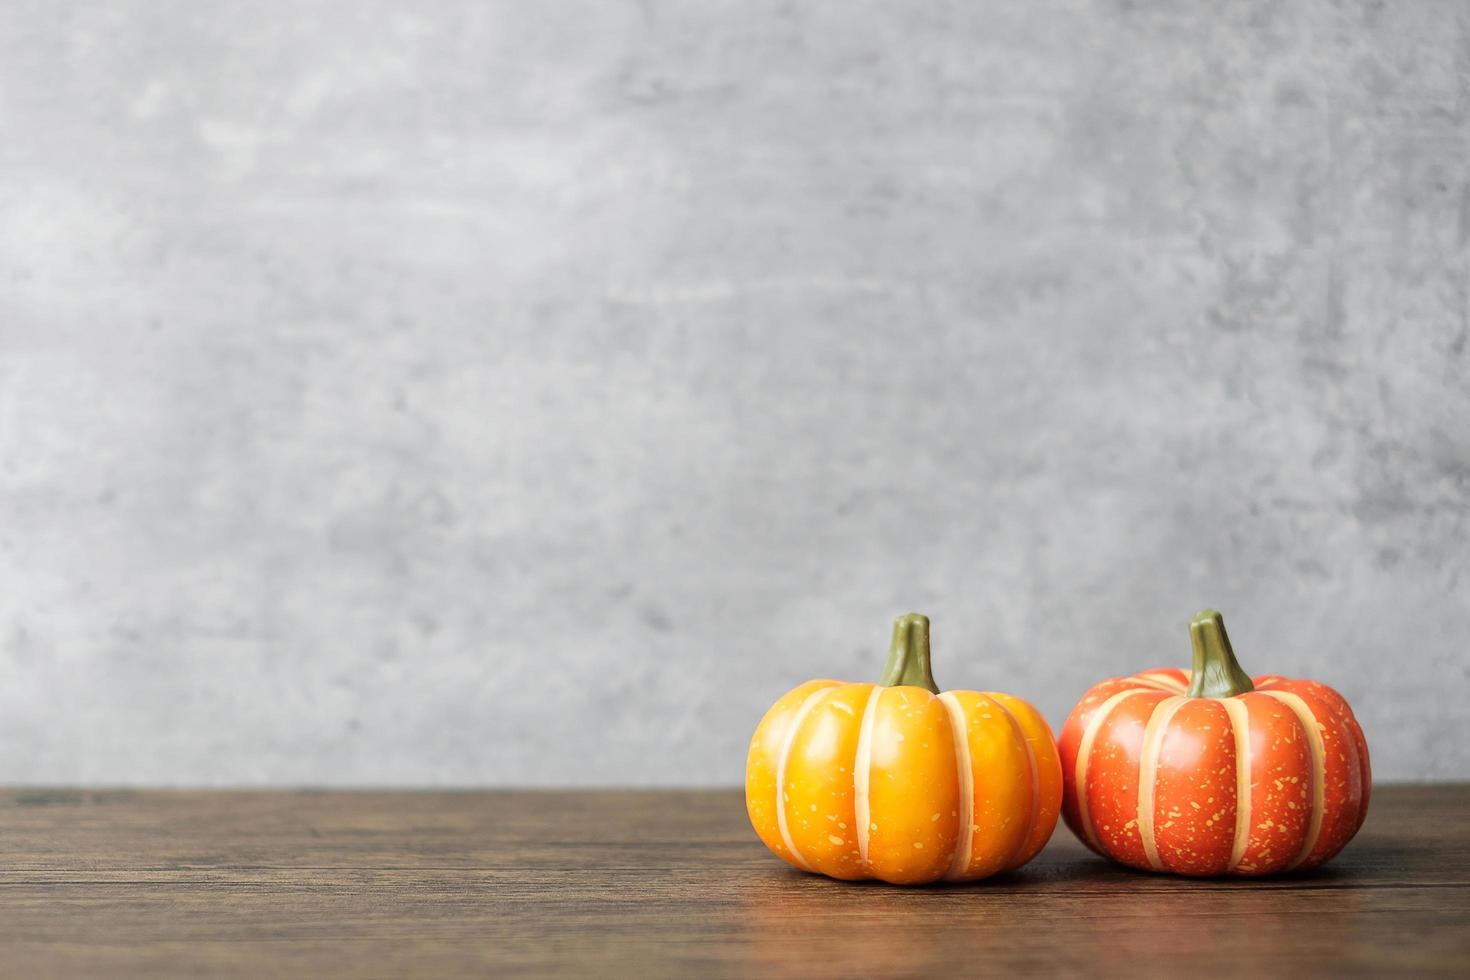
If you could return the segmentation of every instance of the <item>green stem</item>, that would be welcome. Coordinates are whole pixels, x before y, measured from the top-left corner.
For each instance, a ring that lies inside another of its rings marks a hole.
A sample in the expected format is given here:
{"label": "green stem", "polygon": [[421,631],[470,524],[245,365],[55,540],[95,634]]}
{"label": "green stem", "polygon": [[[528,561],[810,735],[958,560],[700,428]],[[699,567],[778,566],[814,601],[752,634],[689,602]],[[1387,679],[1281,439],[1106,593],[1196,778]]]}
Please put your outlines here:
{"label": "green stem", "polygon": [[880,686],[913,686],[925,688],[936,695],[940,692],[933,678],[930,663],[931,654],[929,624],[928,618],[915,612],[895,619],[890,653],[879,681]]}
{"label": "green stem", "polygon": [[1193,648],[1193,672],[1188,697],[1224,698],[1231,697],[1254,690],[1253,682],[1237,662],[1220,613],[1213,610],[1206,610],[1199,613],[1189,624]]}

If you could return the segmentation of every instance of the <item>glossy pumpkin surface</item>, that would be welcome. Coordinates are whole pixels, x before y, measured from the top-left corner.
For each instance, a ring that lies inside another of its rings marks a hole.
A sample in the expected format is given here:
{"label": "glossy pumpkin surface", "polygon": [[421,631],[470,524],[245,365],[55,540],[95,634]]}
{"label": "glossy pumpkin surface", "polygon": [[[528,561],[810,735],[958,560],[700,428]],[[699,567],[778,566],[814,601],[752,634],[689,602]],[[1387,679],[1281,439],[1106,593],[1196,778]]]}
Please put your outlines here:
{"label": "glossy pumpkin surface", "polygon": [[1064,816],[1071,830],[1094,851],[1135,868],[1197,876],[1258,875],[1314,868],[1331,858],[1356,834],[1366,814],[1372,784],[1367,742],[1345,698],[1322,683],[1270,675],[1249,678],[1238,668],[1219,614],[1208,610],[1190,623],[1195,649],[1194,669],[1162,668],[1104,681],[1087,692],[1065,722],[1059,741],[1065,785]]}
{"label": "glossy pumpkin surface", "polygon": [[1026,863],[1043,847],[1055,828],[1062,797],[1060,764],[1050,728],[1037,710],[1021,699],[995,692],[952,691],[938,694],[929,669],[928,619],[912,614],[897,620],[889,663],[879,684],[812,680],[788,692],[765,714],[752,739],[746,769],[746,806],[754,829],[771,851],[798,868],[848,880],[875,878],[898,884],[975,880]]}

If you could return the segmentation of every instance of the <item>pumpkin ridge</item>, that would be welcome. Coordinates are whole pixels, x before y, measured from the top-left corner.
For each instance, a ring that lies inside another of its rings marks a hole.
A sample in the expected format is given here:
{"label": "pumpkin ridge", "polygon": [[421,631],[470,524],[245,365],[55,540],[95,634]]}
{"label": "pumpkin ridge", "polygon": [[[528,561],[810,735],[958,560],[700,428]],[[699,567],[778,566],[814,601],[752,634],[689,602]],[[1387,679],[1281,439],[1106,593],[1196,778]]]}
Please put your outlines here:
{"label": "pumpkin ridge", "polygon": [[1186,693],[1187,686],[1181,683],[1161,669],[1140,672],[1129,679],[1143,686],[1173,694],[1180,695]]}
{"label": "pumpkin ridge", "polygon": [[1324,821],[1325,787],[1325,748],[1315,715],[1302,697],[1296,693],[1283,691],[1263,691],[1266,695],[1279,701],[1295,714],[1306,734],[1311,755],[1312,767],[1311,773],[1313,786],[1311,798],[1312,809],[1308,832],[1299,852],[1286,867],[1287,871],[1293,870],[1303,863],[1316,847]]}
{"label": "pumpkin ridge", "polygon": [[838,688],[829,685],[810,694],[798,708],[785,735],[778,759],[776,784],[778,825],[783,842],[793,857],[803,869],[810,872],[814,869],[797,847],[791,834],[787,812],[786,776],[789,757],[801,726],[810,715],[816,704]]}
{"label": "pumpkin ridge", "polygon": [[968,871],[973,858],[975,793],[973,763],[968,734],[968,717],[954,692],[943,692],[937,697],[944,705],[951,721],[951,734],[955,743],[956,768],[960,791],[959,826],[955,855],[944,876],[944,880],[954,880]]}
{"label": "pumpkin ridge", "polygon": [[1014,737],[1019,739],[1027,758],[1031,789],[1026,828],[1016,845],[1006,857],[1001,867],[1006,869],[1017,866],[1017,859],[1025,853],[1040,817],[1040,776],[1038,760],[1024,727],[1003,699],[987,691],[985,696],[1010,720]]}
{"label": "pumpkin ridge", "polygon": [[1251,759],[1249,735],[1249,713],[1244,703],[1234,697],[1219,700],[1229,719],[1236,751],[1236,819],[1230,859],[1227,865],[1227,873],[1234,873],[1243,860],[1250,833],[1252,815],[1251,780]]}
{"label": "pumpkin ridge", "polygon": [[1075,781],[1079,821],[1082,825],[1083,835],[1094,850],[1105,854],[1094,828],[1087,788],[1087,774],[1090,767],[1090,757],[1095,746],[1097,735],[1107,718],[1123,700],[1136,694],[1156,692],[1146,687],[1136,687],[1117,692],[1100,704],[1089,719],[1080,739],[1075,768]]}
{"label": "pumpkin ridge", "polygon": [[1165,869],[1158,853],[1155,829],[1155,797],[1160,755],[1169,724],[1179,709],[1189,698],[1183,695],[1174,695],[1155,704],[1144,731],[1140,754],[1140,769],[1138,787],[1137,819],[1140,837],[1145,857],[1153,871],[1161,871]]}
{"label": "pumpkin ridge", "polygon": [[859,867],[864,874],[871,875],[871,867],[869,861],[869,839],[871,816],[870,789],[872,745],[872,736],[879,696],[884,688],[876,685],[870,690],[861,721],[853,769],[854,787],[854,810],[859,852]]}
{"label": "pumpkin ridge", "polygon": [[[987,692],[990,697],[1007,710],[1019,727],[1029,762],[1032,766],[1033,805],[1026,841],[1006,865],[1007,869],[1020,867],[1036,856],[1050,838],[1060,814],[1061,799],[1065,791],[1056,738],[1044,718],[1035,707],[1023,699],[1001,692]],[[1054,760],[1056,765],[1054,772],[1047,763]],[[1046,820],[1049,814],[1051,818],[1049,827]]]}

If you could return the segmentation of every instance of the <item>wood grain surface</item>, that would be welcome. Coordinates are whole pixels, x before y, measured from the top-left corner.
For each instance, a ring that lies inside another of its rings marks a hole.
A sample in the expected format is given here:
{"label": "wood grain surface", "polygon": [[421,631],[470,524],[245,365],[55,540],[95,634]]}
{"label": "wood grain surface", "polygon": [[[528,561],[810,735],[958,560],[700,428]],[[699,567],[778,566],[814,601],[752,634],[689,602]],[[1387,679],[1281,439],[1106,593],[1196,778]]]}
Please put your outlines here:
{"label": "wood grain surface", "polygon": [[0,794],[0,839],[6,856],[0,886],[0,971],[9,976],[451,976],[455,975],[752,976],[1073,975],[1470,976],[1470,786],[1381,787],[1363,832],[1331,866],[1307,876],[1255,881],[1191,881],[1125,871],[1090,855],[1061,827],[1043,855],[1022,871],[973,885],[916,889],[838,883],[790,870],[755,841],[738,791],[474,792],[7,791]]}

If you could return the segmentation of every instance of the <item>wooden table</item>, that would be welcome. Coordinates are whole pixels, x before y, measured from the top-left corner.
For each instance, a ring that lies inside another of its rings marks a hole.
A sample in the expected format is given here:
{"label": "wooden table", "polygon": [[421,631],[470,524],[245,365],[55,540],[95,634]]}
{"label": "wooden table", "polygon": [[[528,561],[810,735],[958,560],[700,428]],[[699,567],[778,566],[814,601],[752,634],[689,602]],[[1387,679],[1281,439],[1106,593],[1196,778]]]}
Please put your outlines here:
{"label": "wooden table", "polygon": [[12,791],[0,793],[0,837],[6,854],[0,896],[0,973],[17,976],[328,975],[872,976],[1013,974],[1072,975],[1470,975],[1470,786],[1380,787],[1364,830],[1334,864],[1311,876],[1252,882],[1198,882],[1123,871],[1087,854],[1063,826],[1043,855],[1021,872],[977,885],[915,889],[837,883],[789,870],[755,841],[736,791],[596,792],[431,792]]}

